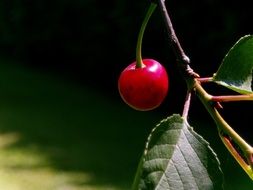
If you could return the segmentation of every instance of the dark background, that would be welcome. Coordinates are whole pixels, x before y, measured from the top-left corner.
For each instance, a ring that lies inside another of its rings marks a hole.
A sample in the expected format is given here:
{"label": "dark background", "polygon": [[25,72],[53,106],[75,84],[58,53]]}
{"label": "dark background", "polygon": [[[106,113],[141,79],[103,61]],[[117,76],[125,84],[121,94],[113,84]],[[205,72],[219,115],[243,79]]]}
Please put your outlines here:
{"label": "dark background", "polygon": [[[148,1],[105,1],[57,0],[52,1],[46,0],[38,0],[34,1],[28,0],[5,1],[0,0],[0,40],[1,54],[7,56],[21,60],[26,64],[32,67],[55,71],[55,73],[63,74],[78,81],[96,87],[106,87],[107,91],[114,91],[118,75],[122,68],[134,59],[136,40],[141,23],[148,6]],[[209,0],[197,1],[191,0],[187,1],[180,0],[167,2],[175,29],[184,49],[192,61],[192,67],[202,75],[210,75],[215,72],[225,54],[238,38],[252,32],[250,7],[245,0],[238,3],[229,1]],[[143,52],[143,57],[154,57],[161,61],[166,66],[172,69],[175,61],[166,40],[167,35],[158,9],[151,19],[144,37]],[[176,71],[168,70],[171,75]]]}
{"label": "dark background", "polygon": [[[149,5],[149,1],[119,0],[103,1],[87,0],[0,0],[0,56],[7,59],[16,60],[24,66],[45,73],[49,73],[97,91],[104,97],[117,102],[121,102],[117,89],[117,80],[122,69],[135,60],[135,49],[137,37],[142,20]],[[178,37],[186,53],[190,57],[193,69],[202,76],[211,76],[218,68],[225,54],[236,41],[242,36],[253,33],[251,8],[248,1],[206,0],[178,0],[166,2]],[[186,87],[175,66],[175,58],[168,44],[167,35],[160,13],[157,9],[149,23],[144,36],[143,47],[143,57],[155,58],[166,67],[170,76],[170,92],[163,105],[153,113],[163,117],[175,112],[181,114]],[[253,143],[251,124],[243,125],[241,123],[250,123],[249,119],[252,114],[252,104],[246,103],[242,106],[238,104],[227,105],[225,115],[234,125],[235,129],[239,131],[249,142]],[[194,99],[191,114],[195,123],[200,115],[202,121],[210,119],[196,99]],[[214,93],[229,93],[226,89],[211,85],[206,88]]]}
{"label": "dark background", "polygon": [[[18,60],[26,66],[38,69],[44,72],[52,72],[56,75],[99,90],[106,96],[120,101],[117,90],[117,80],[121,70],[135,59],[135,49],[138,33],[142,20],[149,5],[148,1],[137,1],[129,0],[116,1],[72,0],[38,0],[34,1],[28,0],[5,1],[0,0],[0,55]],[[224,56],[232,45],[242,36],[252,33],[251,12],[248,1],[233,2],[229,1],[210,0],[196,1],[192,0],[186,1],[179,0],[175,1],[167,1],[168,8],[178,37],[186,53],[191,58],[192,68],[202,76],[211,76],[218,68]],[[143,57],[155,58],[167,67],[171,80],[171,89],[166,101],[158,111],[165,112],[181,112],[184,97],[185,85],[181,79],[175,66],[175,58],[168,44],[166,32],[158,9],[151,19],[145,33],[143,44]],[[248,109],[243,109],[248,117]],[[175,97],[180,100],[174,102]]]}
{"label": "dark background", "polygon": [[[76,0],[71,1],[67,0],[40,0],[32,1],[26,0],[6,1],[0,0],[0,7],[0,40],[1,54],[7,56],[21,60],[33,67],[42,68],[46,70],[53,70],[57,73],[70,75],[78,81],[98,88],[103,86],[110,91],[114,91],[117,78],[122,68],[134,59],[136,40],[141,23],[148,6],[148,1],[119,1],[101,2],[88,0],[84,1]],[[213,0],[195,1],[191,0],[187,1],[180,0],[167,2],[175,29],[184,49],[192,61],[192,67],[203,75],[210,75],[215,72],[224,55],[238,38],[252,32],[250,8],[245,0],[239,4],[235,2]],[[167,36],[158,9],[151,20],[146,31],[143,44],[143,56],[155,57],[165,64],[168,68],[173,67],[175,61],[166,41]],[[172,76],[174,71],[169,71]]]}

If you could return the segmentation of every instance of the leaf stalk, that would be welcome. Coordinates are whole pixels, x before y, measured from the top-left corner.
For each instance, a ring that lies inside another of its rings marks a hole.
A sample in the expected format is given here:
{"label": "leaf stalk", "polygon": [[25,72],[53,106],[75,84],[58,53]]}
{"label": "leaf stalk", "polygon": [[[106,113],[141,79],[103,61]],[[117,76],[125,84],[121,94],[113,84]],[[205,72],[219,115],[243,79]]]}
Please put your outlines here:
{"label": "leaf stalk", "polygon": [[[195,90],[197,95],[206,109],[209,113],[215,122],[218,129],[219,135],[222,141],[231,154],[244,170],[249,176],[253,181],[253,163],[251,159],[252,157],[253,152],[253,148],[235,131],[230,126],[223,118],[218,111],[212,104],[213,100],[213,96],[209,95],[203,88],[200,83],[196,80],[195,85]],[[238,146],[240,150],[237,150],[234,144]],[[244,156],[246,159],[245,161],[243,158]]]}
{"label": "leaf stalk", "polygon": [[219,96],[212,96],[211,100],[215,102],[225,102],[240,101],[253,101],[253,94],[246,94],[242,95],[235,95]]}

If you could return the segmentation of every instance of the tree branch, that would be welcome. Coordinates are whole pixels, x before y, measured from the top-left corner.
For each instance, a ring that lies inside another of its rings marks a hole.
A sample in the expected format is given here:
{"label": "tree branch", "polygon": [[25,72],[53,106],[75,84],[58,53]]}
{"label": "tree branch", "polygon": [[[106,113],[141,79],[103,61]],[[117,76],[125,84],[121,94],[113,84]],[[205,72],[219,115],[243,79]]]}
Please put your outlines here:
{"label": "tree branch", "polygon": [[181,73],[183,73],[184,76],[187,77],[196,78],[200,76],[192,70],[189,64],[190,64],[190,60],[188,56],[185,53],[177,37],[173,27],[172,22],[169,15],[165,4],[165,0],[157,0],[159,5],[160,9],[167,31],[169,39],[170,45],[176,57]]}

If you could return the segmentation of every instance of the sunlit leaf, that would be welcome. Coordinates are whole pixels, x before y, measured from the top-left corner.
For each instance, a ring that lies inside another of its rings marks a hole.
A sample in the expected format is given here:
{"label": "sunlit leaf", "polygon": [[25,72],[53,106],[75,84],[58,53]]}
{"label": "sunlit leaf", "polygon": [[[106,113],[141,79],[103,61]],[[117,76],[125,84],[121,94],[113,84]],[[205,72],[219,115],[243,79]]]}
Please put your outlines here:
{"label": "sunlit leaf", "polygon": [[144,153],[141,159],[135,180],[133,187],[134,190],[187,190],[191,189],[198,190],[209,190],[222,189],[222,179],[223,181],[222,173],[219,166],[219,161],[207,142],[191,128],[185,120],[180,115],[174,115],[164,120],[154,128],[148,139]]}
{"label": "sunlit leaf", "polygon": [[253,37],[252,35],[248,35],[243,37],[232,47],[224,58],[220,67],[217,72],[214,76],[214,81],[219,84],[231,89],[242,94],[245,94],[252,93],[252,81],[253,59]]}

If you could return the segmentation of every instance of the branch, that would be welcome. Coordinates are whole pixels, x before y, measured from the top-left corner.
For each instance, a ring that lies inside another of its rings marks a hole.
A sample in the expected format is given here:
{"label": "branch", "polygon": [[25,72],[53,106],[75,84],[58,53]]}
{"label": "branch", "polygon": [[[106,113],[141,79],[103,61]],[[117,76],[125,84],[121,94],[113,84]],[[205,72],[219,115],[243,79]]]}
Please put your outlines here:
{"label": "branch", "polygon": [[165,0],[157,0],[159,5],[162,16],[164,20],[165,24],[167,30],[170,43],[171,46],[178,62],[179,68],[181,68],[181,72],[185,74],[187,78],[190,77],[196,78],[200,76],[190,68],[190,60],[188,56],[185,53],[177,37],[175,32],[169,15],[165,4]]}

